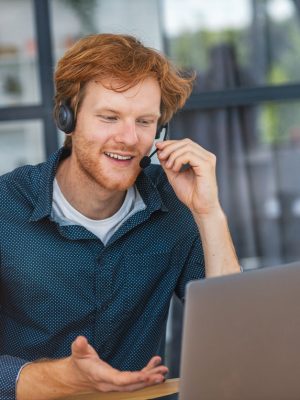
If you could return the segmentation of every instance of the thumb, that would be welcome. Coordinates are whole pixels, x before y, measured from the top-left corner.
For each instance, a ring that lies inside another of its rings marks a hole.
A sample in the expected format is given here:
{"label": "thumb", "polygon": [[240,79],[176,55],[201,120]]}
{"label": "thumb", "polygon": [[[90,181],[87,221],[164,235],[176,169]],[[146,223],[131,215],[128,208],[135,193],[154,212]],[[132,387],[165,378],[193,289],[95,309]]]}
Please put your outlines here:
{"label": "thumb", "polygon": [[98,356],[96,352],[90,344],[89,344],[87,339],[83,336],[78,336],[74,341],[72,344],[71,348],[72,352],[72,356],[80,359],[85,358],[91,357],[92,356]]}

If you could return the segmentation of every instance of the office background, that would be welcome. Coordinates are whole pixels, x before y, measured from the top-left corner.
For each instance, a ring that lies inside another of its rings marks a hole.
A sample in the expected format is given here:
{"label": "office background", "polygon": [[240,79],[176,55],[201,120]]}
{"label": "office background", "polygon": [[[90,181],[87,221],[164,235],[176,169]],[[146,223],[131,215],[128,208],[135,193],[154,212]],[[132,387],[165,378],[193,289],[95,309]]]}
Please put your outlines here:
{"label": "office background", "polygon": [[[217,170],[221,202],[228,217],[231,230],[241,264],[247,269],[264,267],[300,259],[300,52],[300,0],[136,0],[0,0],[0,175],[24,164],[41,162],[62,144],[63,134],[57,131],[52,117],[53,93],[52,76],[55,62],[74,41],[83,35],[99,32],[129,33],[138,36],[144,43],[167,53],[177,65],[187,70],[195,69],[198,73],[195,89],[185,108],[173,118],[171,125],[171,136],[175,138],[190,137],[217,155]],[[178,376],[182,309],[174,299],[170,314],[167,341],[167,358],[171,368],[171,375]]]}

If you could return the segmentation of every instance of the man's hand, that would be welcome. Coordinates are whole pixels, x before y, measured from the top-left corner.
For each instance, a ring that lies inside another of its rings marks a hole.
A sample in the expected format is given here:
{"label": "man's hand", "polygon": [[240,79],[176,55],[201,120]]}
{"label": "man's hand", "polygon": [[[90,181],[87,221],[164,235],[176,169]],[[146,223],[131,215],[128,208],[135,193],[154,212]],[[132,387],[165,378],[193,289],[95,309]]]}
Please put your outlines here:
{"label": "man's hand", "polygon": [[139,389],[149,385],[163,382],[165,375],[168,371],[167,367],[160,365],[161,361],[160,357],[153,357],[150,361],[141,371],[129,372],[130,371],[122,372],[113,368],[108,364],[99,358],[97,353],[84,337],[79,337],[72,343],[72,354],[70,358],[70,362],[72,370],[76,371],[77,378],[74,382],[75,387],[81,381],[80,386],[95,391],[107,392],[112,391],[131,391]]}
{"label": "man's hand", "polygon": [[24,367],[20,375],[19,381],[17,385],[17,400],[52,400],[71,395],[91,392],[132,391],[163,382],[168,371],[167,367],[160,365],[161,361],[160,357],[156,356],[152,358],[146,366],[140,371],[120,371],[112,367],[101,359],[85,337],[80,336],[76,338],[72,345],[72,352],[71,356],[61,360],[55,360],[35,362]]}
{"label": "man's hand", "polygon": [[[191,211],[195,215],[206,215],[212,213],[221,208],[219,203],[216,176],[216,159],[215,155],[206,150],[196,143],[189,139],[181,140],[169,140],[155,143],[158,149],[158,157],[171,185],[177,196]],[[188,163],[190,167],[181,172],[181,167]]]}

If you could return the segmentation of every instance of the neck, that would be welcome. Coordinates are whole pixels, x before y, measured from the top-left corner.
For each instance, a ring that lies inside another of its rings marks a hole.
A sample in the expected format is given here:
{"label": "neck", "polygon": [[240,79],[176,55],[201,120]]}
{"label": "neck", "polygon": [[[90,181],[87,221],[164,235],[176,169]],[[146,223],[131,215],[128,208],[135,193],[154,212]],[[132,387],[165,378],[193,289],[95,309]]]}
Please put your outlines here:
{"label": "neck", "polygon": [[117,212],[122,205],[126,195],[126,191],[113,191],[107,190],[85,175],[80,169],[76,168],[72,165],[71,157],[69,157],[62,161],[58,167],[56,178],[61,191],[66,199],[75,209],[88,218],[98,220],[109,218]]}

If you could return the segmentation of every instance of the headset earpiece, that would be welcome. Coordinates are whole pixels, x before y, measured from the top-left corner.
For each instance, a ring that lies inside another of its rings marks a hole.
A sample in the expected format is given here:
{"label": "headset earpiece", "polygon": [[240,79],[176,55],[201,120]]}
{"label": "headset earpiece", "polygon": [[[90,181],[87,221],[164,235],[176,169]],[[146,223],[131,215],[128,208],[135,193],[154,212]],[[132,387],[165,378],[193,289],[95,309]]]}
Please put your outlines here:
{"label": "headset earpiece", "polygon": [[163,141],[167,139],[169,124],[167,123],[164,125],[162,125],[158,126],[156,133],[155,139],[160,139],[160,138],[161,133],[164,129],[165,131],[162,141],[163,139]]}
{"label": "headset earpiece", "polygon": [[164,127],[164,125],[161,125],[157,127],[157,129],[155,139],[159,139],[160,137],[160,135]]}
{"label": "headset earpiece", "polygon": [[67,134],[68,134],[74,131],[76,122],[74,116],[73,110],[66,103],[62,103],[59,107],[58,113],[57,116],[56,121],[58,128]]}

